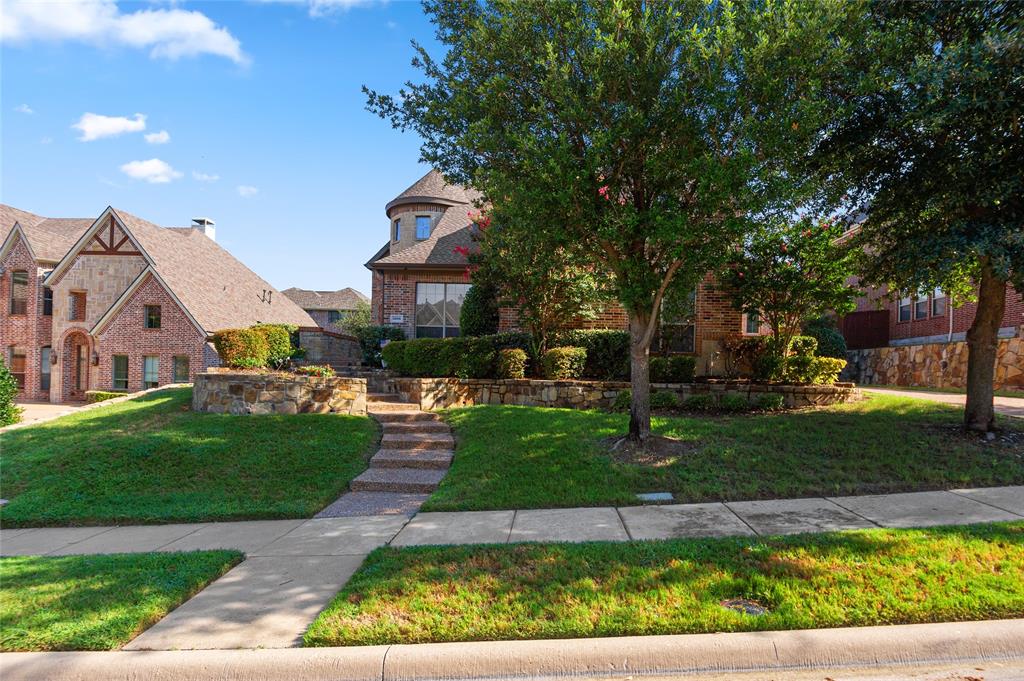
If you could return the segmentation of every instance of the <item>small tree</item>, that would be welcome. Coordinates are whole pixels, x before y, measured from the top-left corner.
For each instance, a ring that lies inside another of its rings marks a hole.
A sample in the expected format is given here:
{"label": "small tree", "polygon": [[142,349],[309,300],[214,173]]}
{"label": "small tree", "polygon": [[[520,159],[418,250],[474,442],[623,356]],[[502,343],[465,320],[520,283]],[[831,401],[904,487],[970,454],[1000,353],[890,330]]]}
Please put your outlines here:
{"label": "small tree", "polygon": [[461,336],[477,336],[490,335],[497,332],[499,321],[499,313],[497,299],[497,292],[490,282],[481,280],[474,282],[464,299],[460,313],[459,327]]}
{"label": "small tree", "polygon": [[0,357],[0,426],[10,425],[20,421],[22,410],[14,403],[14,399],[18,391],[18,386],[15,378],[11,373],[4,360]]}
{"label": "small tree", "polygon": [[778,355],[785,355],[794,336],[798,335],[805,320],[832,311],[840,315],[853,310],[858,290],[846,283],[854,273],[855,253],[836,242],[843,230],[838,223],[803,220],[777,227],[762,227],[748,238],[743,248],[732,255],[719,275],[720,284],[728,294],[734,307],[749,315],[759,315],[771,328],[776,341],[768,345],[768,351]]}
{"label": "small tree", "polygon": [[363,300],[359,300],[356,304],[355,308],[343,316],[338,326],[345,332],[358,337],[360,330],[372,324],[372,315],[371,304],[367,301]]}

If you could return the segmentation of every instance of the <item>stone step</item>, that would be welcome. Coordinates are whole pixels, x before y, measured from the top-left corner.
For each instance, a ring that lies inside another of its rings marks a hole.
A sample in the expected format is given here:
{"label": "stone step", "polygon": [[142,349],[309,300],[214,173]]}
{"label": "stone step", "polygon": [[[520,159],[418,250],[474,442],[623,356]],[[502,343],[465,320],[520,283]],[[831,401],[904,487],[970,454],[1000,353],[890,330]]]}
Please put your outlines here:
{"label": "stone step", "polygon": [[395,402],[368,402],[367,407],[368,413],[375,414],[385,412],[416,412],[421,411],[418,405],[409,403]]}
{"label": "stone step", "polygon": [[453,452],[449,450],[401,450],[381,449],[370,459],[370,467],[375,468],[425,468],[445,470],[450,466],[453,456]]}
{"label": "stone step", "polygon": [[440,420],[416,420],[414,421],[384,422],[382,426],[384,434],[428,433],[450,433],[450,427],[444,422]]}
{"label": "stone step", "polygon": [[393,393],[385,393],[369,392],[367,395],[367,403],[401,403],[402,401],[400,395]]}
{"label": "stone step", "polygon": [[411,468],[369,468],[350,482],[350,489],[355,492],[375,491],[409,493],[426,493],[434,491],[447,472],[439,469]]}
{"label": "stone step", "polygon": [[324,518],[383,515],[400,515],[413,516],[429,496],[429,493],[412,493],[365,491],[357,492],[351,491],[344,494],[317,514],[315,518]]}
{"label": "stone step", "polygon": [[432,422],[440,420],[438,415],[432,412],[407,410],[379,411],[373,410],[371,413],[375,419],[383,424],[388,423]]}
{"label": "stone step", "polygon": [[382,437],[380,445],[381,449],[412,450],[432,449],[437,450],[453,450],[455,445],[454,438],[448,433],[404,433],[400,434],[386,433]]}

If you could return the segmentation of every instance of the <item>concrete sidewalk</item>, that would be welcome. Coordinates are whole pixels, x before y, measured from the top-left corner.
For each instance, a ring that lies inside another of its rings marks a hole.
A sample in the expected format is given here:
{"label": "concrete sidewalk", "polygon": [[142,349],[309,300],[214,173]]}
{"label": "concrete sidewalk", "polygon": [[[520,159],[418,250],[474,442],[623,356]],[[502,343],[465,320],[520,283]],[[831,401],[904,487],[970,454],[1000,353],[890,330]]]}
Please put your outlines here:
{"label": "concrete sidewalk", "polygon": [[[965,394],[908,390],[904,390],[885,388],[873,388],[869,385],[860,387],[863,392],[919,399],[960,406],[965,404],[966,398]],[[996,413],[1006,416],[1024,418],[1024,398],[1006,397],[995,396],[993,400]]]}

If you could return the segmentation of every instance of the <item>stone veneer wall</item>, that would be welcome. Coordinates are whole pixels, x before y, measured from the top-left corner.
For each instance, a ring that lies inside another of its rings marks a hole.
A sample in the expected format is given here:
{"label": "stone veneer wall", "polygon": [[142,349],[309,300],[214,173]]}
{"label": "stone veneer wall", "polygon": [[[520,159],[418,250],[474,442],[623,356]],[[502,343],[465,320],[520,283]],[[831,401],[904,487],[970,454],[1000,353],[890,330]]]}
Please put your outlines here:
{"label": "stone veneer wall", "polygon": [[[619,392],[630,388],[629,382],[561,381],[519,379],[397,378],[393,378],[391,387],[403,400],[417,404],[423,409],[428,410],[484,404],[495,404],[592,409],[607,409],[613,405]],[[770,385],[740,382],[653,384],[652,391],[673,391],[683,399],[695,394],[711,394],[718,398],[726,394],[740,395],[754,403],[761,395],[772,393],[783,395],[786,407],[821,406],[860,399],[860,391],[850,384],[819,386]]]}
{"label": "stone veneer wall", "polygon": [[302,364],[325,364],[329,365],[337,370],[346,367],[359,366],[362,362],[362,350],[357,338],[346,334],[337,333],[323,329],[303,328],[298,331],[300,347],[307,351]]}
{"label": "stone veneer wall", "polygon": [[[848,364],[842,376],[861,384],[880,384],[910,386],[964,388],[966,383],[968,351],[966,342],[918,344],[848,351]],[[996,389],[1024,387],[1024,338],[1019,336],[1000,340],[997,353],[994,385]]]}
{"label": "stone veneer wall", "polygon": [[215,371],[195,375],[192,405],[193,411],[214,413],[253,414],[340,413],[358,415],[366,414],[366,380],[362,378],[334,377],[328,378],[277,373],[250,374]]}

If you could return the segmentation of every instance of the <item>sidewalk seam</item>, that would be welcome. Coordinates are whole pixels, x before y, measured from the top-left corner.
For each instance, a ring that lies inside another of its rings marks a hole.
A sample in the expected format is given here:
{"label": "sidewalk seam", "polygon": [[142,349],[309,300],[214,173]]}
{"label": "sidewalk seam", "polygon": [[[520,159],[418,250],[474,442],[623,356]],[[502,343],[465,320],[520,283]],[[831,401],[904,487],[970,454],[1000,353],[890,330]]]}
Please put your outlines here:
{"label": "sidewalk seam", "polygon": [[758,531],[732,508],[729,504],[729,502],[720,502],[723,506],[729,510],[742,524],[748,528],[753,532],[755,536],[762,536]]}
{"label": "sidewalk seam", "polygon": [[635,540],[622,514],[619,506],[614,506],[615,510],[629,541],[633,541]]}
{"label": "sidewalk seam", "polygon": [[972,497],[953,489],[945,490],[945,491],[965,499],[979,503],[1016,516],[1024,518],[1023,516],[1015,511],[995,505],[995,504]]}
{"label": "sidewalk seam", "polygon": [[841,504],[834,497],[823,497],[823,499],[829,502],[866,521],[879,528],[886,527],[879,523]]}

